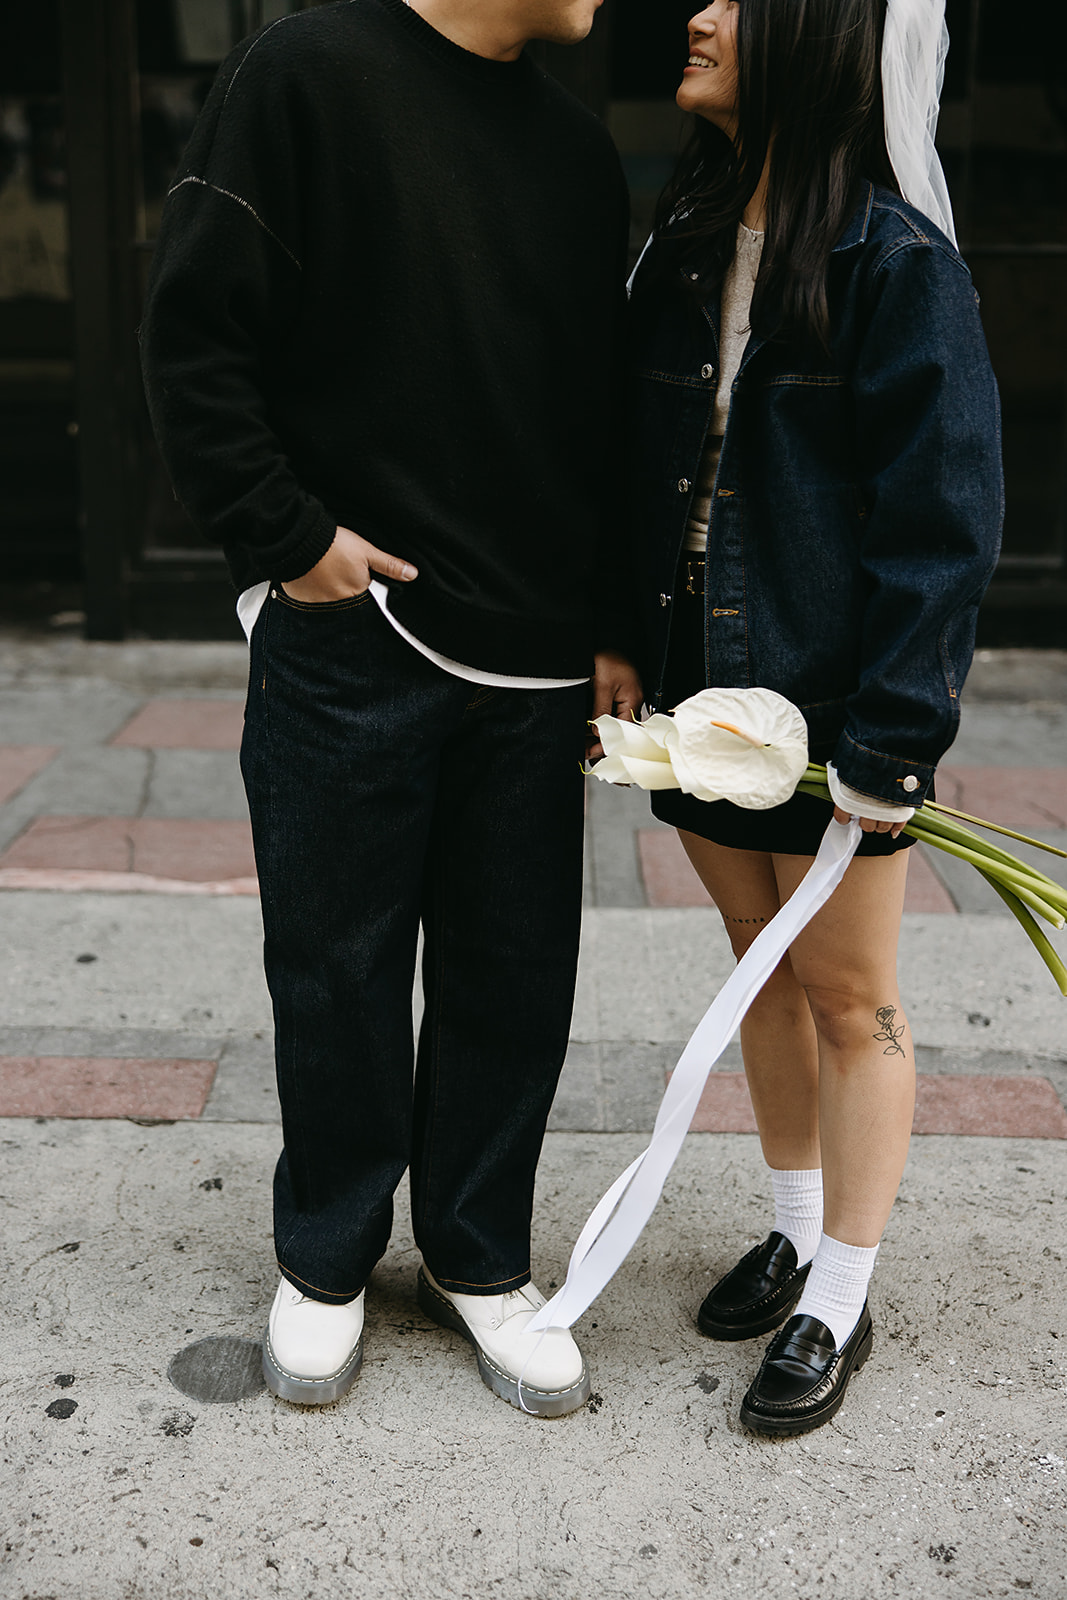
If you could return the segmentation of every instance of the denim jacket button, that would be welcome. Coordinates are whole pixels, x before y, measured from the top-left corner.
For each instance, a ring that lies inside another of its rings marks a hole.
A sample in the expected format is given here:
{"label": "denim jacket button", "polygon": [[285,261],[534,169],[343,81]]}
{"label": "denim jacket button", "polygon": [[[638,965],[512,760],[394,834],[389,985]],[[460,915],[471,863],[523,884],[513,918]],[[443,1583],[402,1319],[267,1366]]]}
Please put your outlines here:
{"label": "denim jacket button", "polygon": [[714,374],[715,368],[711,363],[703,365],[701,372],[701,377],[704,379],[710,379]]}
{"label": "denim jacket button", "polygon": [[690,488],[690,482],[687,478],[682,478],[678,481],[677,488],[679,493],[684,494],[688,492]]}
{"label": "denim jacket button", "polygon": [[910,775],[903,779],[903,789],[910,794],[915,792],[919,787],[919,780],[915,775]]}

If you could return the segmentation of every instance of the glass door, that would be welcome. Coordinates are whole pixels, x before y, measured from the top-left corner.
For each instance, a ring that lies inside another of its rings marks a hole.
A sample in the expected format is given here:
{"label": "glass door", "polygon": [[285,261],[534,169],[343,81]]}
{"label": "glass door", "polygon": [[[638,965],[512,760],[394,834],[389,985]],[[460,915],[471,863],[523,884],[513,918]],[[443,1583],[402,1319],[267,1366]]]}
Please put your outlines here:
{"label": "glass door", "polygon": [[1031,0],[1023,26],[1005,25],[1004,12],[987,0],[948,0],[952,42],[939,137],[955,205],[961,246],[982,298],[983,319],[1002,395],[1007,493],[1003,560],[987,617],[994,621],[1000,601],[1025,602],[1020,585],[1030,586],[1031,608],[1050,612],[1032,642],[1063,642],[1063,599],[1055,605],[1057,590],[1067,579],[1067,543],[1065,539],[1067,472],[1067,72],[1062,51],[1052,48],[1058,33],[1062,39],[1061,7],[1052,0]]}

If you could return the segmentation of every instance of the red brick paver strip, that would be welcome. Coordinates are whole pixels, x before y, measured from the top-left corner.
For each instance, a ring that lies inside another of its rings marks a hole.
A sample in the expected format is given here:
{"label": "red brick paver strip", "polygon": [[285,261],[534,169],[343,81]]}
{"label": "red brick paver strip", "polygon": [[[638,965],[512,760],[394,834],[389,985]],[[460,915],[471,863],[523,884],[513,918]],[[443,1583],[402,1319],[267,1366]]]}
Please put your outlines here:
{"label": "red brick paver strip", "polygon": [[913,1131],[924,1134],[942,1133],[1048,1139],[1067,1139],[1067,1115],[1050,1081],[1042,1077],[925,1075],[919,1077]]}
{"label": "red brick paver strip", "polygon": [[37,1057],[0,1057],[0,1117],[114,1118],[146,1118],[164,1120],[186,1120],[200,1118],[216,1073],[216,1061],[199,1059],[136,1059]]}
{"label": "red brick paver strip", "polygon": [[91,871],[0,867],[0,891],[127,893],[139,893],[205,897],[256,897],[259,893],[258,879],[250,877],[202,881],[155,877],[144,874]]}
{"label": "red brick paver strip", "polygon": [[691,864],[675,831],[659,829],[640,829],[637,834],[639,861],[649,907],[658,908],[707,907],[714,905]]}
{"label": "red brick paver strip", "polygon": [[938,876],[922,846],[917,845],[911,848],[908,855],[908,871],[904,905],[905,912],[922,913],[957,914],[957,908],[950,894]]}
{"label": "red brick paver strip", "polygon": [[154,699],[145,704],[109,743],[118,746],[220,750],[235,750],[239,748],[243,726],[243,703],[236,701],[180,699]]}
{"label": "red brick paver strip", "polygon": [[[913,1133],[1053,1139],[1067,1139],[1067,1115],[1051,1083],[1046,1078],[1022,1076],[919,1075]],[[756,1123],[743,1073],[711,1072],[690,1128],[695,1132],[724,1133],[756,1132]]]}
{"label": "red brick paver strip", "polygon": [[[937,799],[944,804],[994,822],[1023,831],[1067,829],[1067,768],[950,767],[939,768],[937,776]],[[1011,841],[1004,840],[1005,847],[1011,848]]]}
{"label": "red brick paver strip", "polygon": [[0,745],[0,804],[4,803],[21,789],[56,756],[60,747],[39,745]]}
{"label": "red brick paver strip", "polygon": [[[638,829],[639,860],[649,906],[655,908],[710,907],[713,903],[689,861],[675,832],[657,829]],[[907,889],[904,910],[911,912],[954,914],[957,909],[950,895],[918,846],[910,851]]]}
{"label": "red brick paver strip", "polygon": [[84,872],[142,876],[195,883],[255,878],[250,824],[243,820],[182,820],[110,817],[44,817],[38,818],[0,856],[0,869],[18,869],[49,873]]}

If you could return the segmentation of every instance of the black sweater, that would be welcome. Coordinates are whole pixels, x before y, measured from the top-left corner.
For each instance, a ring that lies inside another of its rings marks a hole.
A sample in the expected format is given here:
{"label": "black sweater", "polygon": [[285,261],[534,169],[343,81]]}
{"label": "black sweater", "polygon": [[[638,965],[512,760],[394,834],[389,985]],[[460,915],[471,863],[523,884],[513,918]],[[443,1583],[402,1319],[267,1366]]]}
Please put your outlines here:
{"label": "black sweater", "polygon": [[419,567],[418,580],[393,590],[394,615],[427,645],[486,670],[574,678],[588,671],[592,644],[623,643],[609,507],[626,211],[625,189],[616,153],[602,124],[525,56],[512,63],[492,62],[453,45],[400,0],[347,0],[272,23],[228,58],[205,105],[166,205],[142,329],[144,373],[153,422],[178,495],[204,534],[224,547],[236,585],[301,577],[326,553],[338,522]]}

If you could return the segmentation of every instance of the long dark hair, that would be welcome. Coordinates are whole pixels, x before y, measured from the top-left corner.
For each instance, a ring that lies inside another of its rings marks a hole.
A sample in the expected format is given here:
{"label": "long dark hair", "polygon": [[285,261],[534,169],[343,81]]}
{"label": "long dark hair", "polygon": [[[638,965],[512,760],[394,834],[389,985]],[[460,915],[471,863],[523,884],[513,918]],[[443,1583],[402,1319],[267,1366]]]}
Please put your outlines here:
{"label": "long dark hair", "polygon": [[773,140],[766,210],[766,238],[751,312],[753,328],[764,338],[785,337],[829,348],[827,282],[830,253],[847,224],[865,177],[897,191],[885,144],[880,69],[885,0],[740,0],[737,35],[739,94],[737,142],[700,116],[674,175],[660,199],[656,221],[662,267],[681,270],[702,299],[718,293],[734,252],[737,228],[745,206],[756,190]]}

